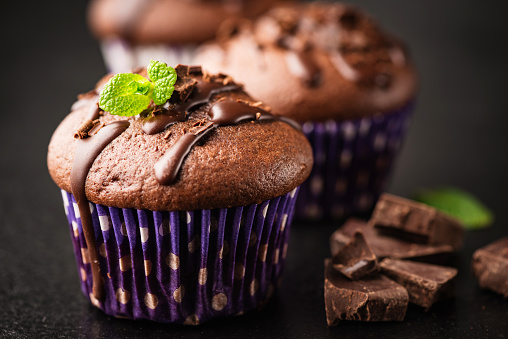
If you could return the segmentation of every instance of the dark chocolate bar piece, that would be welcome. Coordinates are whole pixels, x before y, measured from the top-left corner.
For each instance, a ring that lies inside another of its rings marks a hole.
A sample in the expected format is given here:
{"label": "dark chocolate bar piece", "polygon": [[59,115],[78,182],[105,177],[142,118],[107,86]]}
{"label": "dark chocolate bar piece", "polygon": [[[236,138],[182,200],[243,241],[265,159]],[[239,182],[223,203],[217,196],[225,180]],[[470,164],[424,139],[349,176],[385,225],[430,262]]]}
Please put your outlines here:
{"label": "dark chocolate bar piece", "polygon": [[409,296],[409,302],[423,307],[427,310],[435,303],[440,300],[454,296],[455,277],[457,276],[458,271],[454,268],[424,263],[401,260],[384,259],[380,264],[382,272],[391,279],[402,285],[407,289]]}
{"label": "dark chocolate bar piece", "polygon": [[349,242],[342,247],[332,258],[332,264],[334,269],[339,271],[347,277],[353,280],[357,280],[365,276],[377,271],[377,264],[378,264],[376,256],[365,240],[363,233],[360,231],[354,233]]}
{"label": "dark chocolate bar piece", "polygon": [[472,266],[474,274],[478,281],[480,287],[483,288],[492,290],[508,298],[508,237],[505,237],[475,251],[473,255]]}
{"label": "dark chocolate bar piece", "polygon": [[325,259],[325,280],[324,293],[327,322],[329,326],[336,326],[340,320],[373,321],[402,321],[405,316],[408,304],[409,297],[405,288],[397,283],[382,275],[377,275],[356,281],[351,280],[345,277],[339,272],[333,269],[330,259]]}
{"label": "dark chocolate bar piece", "polygon": [[455,249],[461,248],[463,236],[463,228],[459,221],[445,214],[430,206],[407,199],[385,193],[379,198],[371,218],[370,223],[384,232],[406,238],[412,241],[429,244],[449,244]]}
{"label": "dark chocolate bar piece", "polygon": [[401,239],[387,236],[378,232],[375,228],[363,221],[355,218],[349,218],[341,228],[334,232],[330,238],[330,245],[332,256],[335,256],[344,245],[349,242],[354,233],[358,231],[362,232],[365,239],[375,254],[379,259],[388,257],[396,259],[409,259],[433,263],[445,263],[453,251],[453,247],[449,245],[430,245],[411,243]]}

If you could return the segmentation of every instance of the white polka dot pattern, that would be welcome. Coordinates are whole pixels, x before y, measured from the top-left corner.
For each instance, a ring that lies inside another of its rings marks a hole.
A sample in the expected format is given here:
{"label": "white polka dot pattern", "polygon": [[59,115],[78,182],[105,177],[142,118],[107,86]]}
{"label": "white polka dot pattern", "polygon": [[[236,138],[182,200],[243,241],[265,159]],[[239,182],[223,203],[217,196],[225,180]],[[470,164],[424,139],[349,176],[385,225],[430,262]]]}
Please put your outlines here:
{"label": "white polka dot pattern", "polygon": [[295,211],[297,217],[308,219],[331,218],[341,218],[351,214],[369,210],[386,187],[392,167],[409,126],[414,104],[409,102],[406,106],[395,112],[388,112],[356,120],[316,122],[305,122],[303,126],[303,132],[309,140],[313,149],[313,153],[319,157],[315,162],[310,177],[301,187]]}

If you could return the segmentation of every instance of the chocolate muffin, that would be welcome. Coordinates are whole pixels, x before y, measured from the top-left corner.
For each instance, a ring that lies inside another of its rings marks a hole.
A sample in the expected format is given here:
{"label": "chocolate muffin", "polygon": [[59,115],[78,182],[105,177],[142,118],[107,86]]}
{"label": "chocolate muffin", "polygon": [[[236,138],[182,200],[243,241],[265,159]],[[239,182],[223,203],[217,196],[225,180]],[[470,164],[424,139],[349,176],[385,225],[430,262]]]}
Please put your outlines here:
{"label": "chocolate muffin", "polygon": [[[115,82],[127,88],[149,86],[146,69],[141,69],[126,78],[135,80],[125,84],[109,75],[99,81],[94,90],[79,96],[70,113],[57,128],[49,144],[48,167],[52,178],[61,189],[81,278],[81,289],[95,306],[112,316],[174,323],[197,324],[213,318],[236,314],[255,308],[270,296],[280,275],[287,250],[288,230],[292,218],[298,187],[309,175],[313,163],[311,147],[295,122],[270,113],[262,103],[251,99],[230,76],[203,73],[200,67],[179,66],[174,73],[177,77],[170,98],[159,100],[156,86],[153,98],[139,114],[132,116],[113,115],[120,99],[104,103],[103,99],[114,90]],[[164,65],[156,75],[163,74],[166,85],[168,67]],[[100,105],[111,110],[105,113],[98,106],[99,94],[102,90]],[[131,100],[129,108],[135,105]]]}
{"label": "chocolate muffin", "polygon": [[244,17],[255,17],[268,9],[279,1],[267,0],[162,0],[158,1],[150,0],[93,0],[90,4],[88,14],[88,20],[91,31],[101,42],[101,46],[106,65],[112,72],[119,72],[128,71],[135,67],[146,65],[150,59],[155,58],[169,64],[184,63],[191,63],[195,48],[199,44],[214,37],[217,29],[221,23],[227,20],[234,20]]}
{"label": "chocolate muffin", "polygon": [[408,127],[417,87],[415,70],[405,46],[397,39],[382,31],[372,19],[354,7],[338,3],[316,3],[276,7],[253,22],[242,22],[223,39],[202,47],[196,58],[208,70],[225,72],[235,77],[252,95],[273,107],[275,111],[300,122],[313,147],[315,158],[315,165],[309,181],[302,187],[297,209],[304,217],[343,217],[349,214],[369,211],[386,186],[390,169]]}

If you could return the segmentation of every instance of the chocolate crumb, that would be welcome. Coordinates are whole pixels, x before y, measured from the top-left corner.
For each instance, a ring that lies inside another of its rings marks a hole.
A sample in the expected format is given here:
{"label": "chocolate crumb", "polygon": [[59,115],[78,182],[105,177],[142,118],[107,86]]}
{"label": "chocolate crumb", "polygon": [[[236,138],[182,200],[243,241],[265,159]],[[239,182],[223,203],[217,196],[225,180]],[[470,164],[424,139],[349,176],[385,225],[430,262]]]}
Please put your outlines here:
{"label": "chocolate crumb", "polygon": [[170,135],[171,137],[172,132],[171,130],[167,130],[163,137],[165,140],[169,139]]}
{"label": "chocolate crumb", "polygon": [[230,84],[234,84],[233,78],[231,76],[227,76],[223,79],[222,83],[225,87],[226,86]]}
{"label": "chocolate crumb", "polygon": [[257,112],[255,116],[255,119],[258,120],[259,120],[260,116],[261,118],[261,113],[259,112]]}

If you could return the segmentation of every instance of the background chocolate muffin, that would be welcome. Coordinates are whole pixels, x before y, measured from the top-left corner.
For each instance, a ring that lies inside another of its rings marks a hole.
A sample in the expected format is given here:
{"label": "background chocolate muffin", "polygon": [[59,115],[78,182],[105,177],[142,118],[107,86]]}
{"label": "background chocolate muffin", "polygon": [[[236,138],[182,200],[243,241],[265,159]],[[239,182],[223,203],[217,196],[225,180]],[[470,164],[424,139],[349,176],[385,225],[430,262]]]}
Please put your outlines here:
{"label": "background chocolate muffin", "polygon": [[407,129],[416,93],[416,74],[406,47],[398,40],[385,32],[369,17],[358,9],[342,3],[318,3],[276,7],[253,23],[244,22],[226,39],[203,47],[197,58],[208,70],[232,73],[253,95],[283,114],[300,122],[313,147],[315,158],[315,165],[312,175],[300,195],[298,213],[308,217],[342,217],[349,214],[368,211],[386,186],[389,172]]}
{"label": "background chocolate muffin", "polygon": [[150,0],[95,0],[90,3],[88,14],[89,26],[93,33],[101,42],[101,46],[107,67],[112,71],[116,72],[127,71],[135,67],[146,65],[150,59],[157,59],[172,64],[183,63],[187,64],[191,63],[194,51],[198,44],[213,38],[218,27],[223,21],[247,17],[255,17],[268,9],[278,1],[266,0],[164,0],[160,1]]}
{"label": "background chocolate muffin", "polygon": [[[147,71],[104,77],[93,90],[79,97],[71,112],[58,127],[51,140],[48,153],[48,168],[53,179],[61,189],[81,278],[82,290],[95,306],[112,316],[196,325],[210,319],[232,315],[254,309],[271,296],[282,270],[298,186],[307,178],[312,166],[311,147],[295,122],[268,113],[260,102],[254,101],[228,76],[203,74],[200,67],[177,66],[175,70],[155,61]],[[157,96],[163,86],[156,77],[166,78],[177,74],[172,93],[160,100]],[[143,89],[120,112],[126,88]],[[144,93],[155,93],[138,112],[128,112]],[[121,90],[123,96],[115,97],[115,85]],[[152,90],[145,91],[146,86],[154,86]],[[155,85],[147,80],[148,75]]]}

